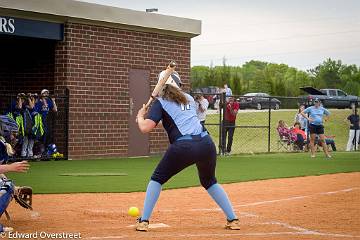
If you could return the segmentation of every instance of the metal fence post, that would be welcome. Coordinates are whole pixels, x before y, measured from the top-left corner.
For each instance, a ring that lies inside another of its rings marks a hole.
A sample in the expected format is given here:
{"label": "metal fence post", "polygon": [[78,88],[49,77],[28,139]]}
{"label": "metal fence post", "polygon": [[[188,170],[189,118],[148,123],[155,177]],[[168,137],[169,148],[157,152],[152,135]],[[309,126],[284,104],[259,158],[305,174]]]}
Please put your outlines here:
{"label": "metal fence post", "polygon": [[219,107],[220,113],[219,115],[220,119],[219,140],[220,150],[220,154],[223,155],[225,154],[226,143],[225,136],[225,120],[226,102],[226,98],[225,93],[221,93],[220,96],[220,102]]}
{"label": "metal fence post", "polygon": [[64,103],[65,107],[65,125],[64,129],[65,133],[65,159],[67,159],[68,161],[69,155],[69,104],[70,90],[67,88],[66,87],[65,94],[65,99]]}
{"label": "metal fence post", "polygon": [[217,97],[219,97],[219,104],[218,108],[219,114],[219,126],[218,124],[219,130],[218,128],[219,132],[219,142],[218,140],[219,144],[218,145],[219,149],[219,153],[221,156],[222,152],[222,143],[223,145],[222,140],[222,99],[221,94],[218,94]]}
{"label": "metal fence post", "polygon": [[[360,130],[355,130],[354,133],[354,137],[353,141],[354,145],[354,151],[357,151],[357,143],[358,145],[357,138],[357,132],[359,132]],[[358,102],[356,102],[355,107],[355,116],[358,115],[358,111],[357,110],[358,106]]]}
{"label": "metal fence post", "polygon": [[271,150],[270,147],[271,149],[270,145],[271,147],[271,98],[268,98],[269,101],[268,106],[268,152],[272,151]]}

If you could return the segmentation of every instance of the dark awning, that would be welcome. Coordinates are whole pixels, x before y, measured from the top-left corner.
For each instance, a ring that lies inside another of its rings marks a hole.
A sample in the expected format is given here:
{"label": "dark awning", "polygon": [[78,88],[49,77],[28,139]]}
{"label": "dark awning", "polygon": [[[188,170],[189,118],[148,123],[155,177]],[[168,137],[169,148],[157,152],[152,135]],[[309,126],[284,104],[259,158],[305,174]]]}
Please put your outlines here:
{"label": "dark awning", "polygon": [[310,86],[305,86],[307,87],[300,87],[300,89],[311,95],[325,95],[324,93],[319,90],[314,88]]}

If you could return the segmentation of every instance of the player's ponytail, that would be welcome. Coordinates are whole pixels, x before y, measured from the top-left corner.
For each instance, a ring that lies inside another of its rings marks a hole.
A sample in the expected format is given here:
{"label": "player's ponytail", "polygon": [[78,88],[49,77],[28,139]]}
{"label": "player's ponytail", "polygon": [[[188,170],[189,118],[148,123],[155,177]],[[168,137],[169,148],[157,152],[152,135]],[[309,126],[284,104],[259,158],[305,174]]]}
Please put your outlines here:
{"label": "player's ponytail", "polygon": [[164,88],[162,98],[167,100],[170,101],[176,102],[176,103],[185,105],[188,104],[188,100],[181,90],[171,85],[167,84]]}

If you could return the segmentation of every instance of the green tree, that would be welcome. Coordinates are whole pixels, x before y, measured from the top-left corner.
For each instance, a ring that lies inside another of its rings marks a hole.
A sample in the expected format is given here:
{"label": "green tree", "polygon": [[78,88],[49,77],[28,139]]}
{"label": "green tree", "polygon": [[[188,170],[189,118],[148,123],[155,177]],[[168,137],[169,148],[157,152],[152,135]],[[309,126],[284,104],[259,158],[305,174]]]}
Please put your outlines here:
{"label": "green tree", "polygon": [[205,66],[195,66],[191,68],[191,79],[192,87],[195,88],[201,87],[207,85],[206,78],[209,74],[209,67]]}
{"label": "green tree", "polygon": [[314,83],[316,86],[314,87],[323,88],[337,88],[341,87],[341,83],[342,83],[340,76],[343,66],[343,65],[340,59],[336,61],[329,58],[324,61],[324,62],[313,69],[310,69],[309,71],[314,79]]}
{"label": "green tree", "polygon": [[224,57],[222,66],[215,66],[211,63],[210,67],[204,66],[194,66],[191,70],[191,79],[193,88],[199,87],[212,86],[222,87],[224,83],[228,83],[235,94],[244,94],[250,92],[264,92],[278,96],[297,96],[304,93],[298,88],[304,86],[312,86],[316,88],[339,88],[344,90],[350,94],[360,95],[360,67],[353,65],[348,65],[344,64],[339,60],[326,59],[323,63],[305,72],[289,66],[285,64],[279,64],[253,60],[245,63],[241,66],[228,66]]}

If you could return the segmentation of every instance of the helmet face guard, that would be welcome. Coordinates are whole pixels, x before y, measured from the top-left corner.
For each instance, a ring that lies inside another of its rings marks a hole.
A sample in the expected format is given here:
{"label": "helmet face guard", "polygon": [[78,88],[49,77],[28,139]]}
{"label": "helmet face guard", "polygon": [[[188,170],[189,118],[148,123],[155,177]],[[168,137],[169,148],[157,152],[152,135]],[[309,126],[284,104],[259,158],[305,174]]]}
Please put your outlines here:
{"label": "helmet face guard", "polygon": [[167,85],[171,85],[179,89],[181,88],[182,84],[179,74],[177,72],[173,72],[175,73],[172,73],[165,84]]}
{"label": "helmet face guard", "polygon": [[0,118],[0,136],[4,137],[5,138],[7,142],[12,142],[19,130],[18,126],[15,120],[5,115],[1,115]]}
{"label": "helmet face guard", "polygon": [[[169,77],[165,83],[165,85],[171,85],[179,89],[181,88],[182,84],[179,74],[177,72],[173,72]],[[158,81],[160,81],[163,77],[165,75],[165,71],[162,71],[159,75]]]}

